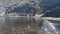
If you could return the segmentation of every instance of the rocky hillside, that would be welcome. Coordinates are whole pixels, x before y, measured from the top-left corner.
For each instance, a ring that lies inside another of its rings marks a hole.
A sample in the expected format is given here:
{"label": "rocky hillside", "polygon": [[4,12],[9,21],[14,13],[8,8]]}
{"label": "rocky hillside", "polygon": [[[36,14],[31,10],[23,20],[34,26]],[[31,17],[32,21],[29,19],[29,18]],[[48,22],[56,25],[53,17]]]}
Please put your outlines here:
{"label": "rocky hillside", "polygon": [[19,12],[30,13],[34,12],[35,13],[39,13],[41,8],[39,6],[40,0],[0,0],[0,7],[5,8],[3,9],[2,8],[0,12],[3,10],[4,10],[4,12],[9,12],[7,13],[15,12]]}

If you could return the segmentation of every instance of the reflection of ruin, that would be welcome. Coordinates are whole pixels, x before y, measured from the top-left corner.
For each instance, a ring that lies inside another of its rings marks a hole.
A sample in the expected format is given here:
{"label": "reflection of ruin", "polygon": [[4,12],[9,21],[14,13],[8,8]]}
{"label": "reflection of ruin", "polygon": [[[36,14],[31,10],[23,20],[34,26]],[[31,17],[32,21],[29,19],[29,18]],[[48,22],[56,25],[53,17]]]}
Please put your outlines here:
{"label": "reflection of ruin", "polygon": [[37,24],[35,21],[35,19],[31,19],[30,17],[30,19],[24,18],[18,18],[10,17],[6,17],[5,20],[5,24],[0,28],[0,30],[1,28],[0,33],[7,34],[37,34],[39,30],[38,22]]}
{"label": "reflection of ruin", "polygon": [[9,27],[10,26],[3,28],[5,27],[1,28],[4,30],[2,32],[6,34],[15,34],[13,33],[18,34],[37,34],[38,32],[38,28],[36,24],[34,28],[34,25],[28,25],[26,26],[21,27],[21,26]]}

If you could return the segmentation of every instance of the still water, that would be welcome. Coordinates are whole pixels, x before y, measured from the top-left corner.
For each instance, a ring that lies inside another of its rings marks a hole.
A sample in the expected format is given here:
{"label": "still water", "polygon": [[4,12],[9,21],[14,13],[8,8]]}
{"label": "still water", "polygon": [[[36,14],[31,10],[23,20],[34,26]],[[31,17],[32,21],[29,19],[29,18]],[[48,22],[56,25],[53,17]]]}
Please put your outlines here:
{"label": "still water", "polygon": [[0,34],[38,34],[39,30],[40,32],[40,27],[42,26],[42,22],[44,22],[39,18],[33,18],[21,17],[0,17]]}

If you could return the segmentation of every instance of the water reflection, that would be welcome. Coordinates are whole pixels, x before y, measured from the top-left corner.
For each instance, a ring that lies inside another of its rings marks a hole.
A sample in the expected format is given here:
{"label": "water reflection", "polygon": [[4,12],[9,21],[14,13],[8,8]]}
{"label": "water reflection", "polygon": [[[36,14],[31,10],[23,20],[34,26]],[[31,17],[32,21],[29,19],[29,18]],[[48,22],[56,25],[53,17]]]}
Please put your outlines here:
{"label": "water reflection", "polygon": [[41,26],[42,22],[42,20],[33,18],[20,17],[16,18],[18,17],[0,17],[0,34],[37,34]]}

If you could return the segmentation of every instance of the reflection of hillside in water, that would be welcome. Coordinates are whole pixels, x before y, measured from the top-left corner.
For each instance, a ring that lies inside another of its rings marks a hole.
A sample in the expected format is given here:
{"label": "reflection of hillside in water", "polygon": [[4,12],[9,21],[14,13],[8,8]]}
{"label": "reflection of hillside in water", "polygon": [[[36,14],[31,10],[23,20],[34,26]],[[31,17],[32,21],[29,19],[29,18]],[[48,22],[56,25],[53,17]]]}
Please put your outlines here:
{"label": "reflection of hillside in water", "polygon": [[[3,25],[2,23],[2,27],[1,25],[0,30],[1,28],[0,33],[2,33],[5,34],[3,33],[8,34],[37,34],[39,30],[40,20],[41,19],[37,20],[36,20],[32,18],[26,19],[28,18],[19,18],[9,17],[5,17],[5,19],[3,20],[5,20],[4,23]],[[3,21],[1,22],[0,23],[4,22]]]}

